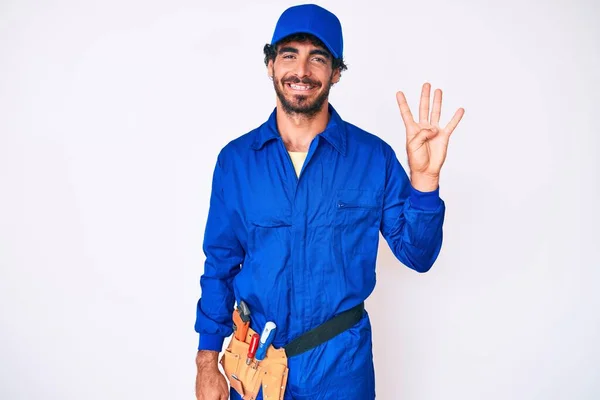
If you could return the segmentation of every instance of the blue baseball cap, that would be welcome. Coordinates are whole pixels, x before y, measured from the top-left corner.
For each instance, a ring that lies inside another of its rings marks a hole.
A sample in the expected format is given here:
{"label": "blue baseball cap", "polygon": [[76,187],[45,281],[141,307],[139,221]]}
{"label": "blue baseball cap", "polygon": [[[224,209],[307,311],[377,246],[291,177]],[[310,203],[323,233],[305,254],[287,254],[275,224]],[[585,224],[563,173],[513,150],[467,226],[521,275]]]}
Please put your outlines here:
{"label": "blue baseball cap", "polygon": [[282,39],[290,35],[298,33],[306,33],[314,35],[322,41],[335,58],[341,58],[343,53],[343,40],[341,23],[337,17],[329,11],[315,4],[305,4],[288,8],[282,14],[277,22],[271,44],[274,45]]}

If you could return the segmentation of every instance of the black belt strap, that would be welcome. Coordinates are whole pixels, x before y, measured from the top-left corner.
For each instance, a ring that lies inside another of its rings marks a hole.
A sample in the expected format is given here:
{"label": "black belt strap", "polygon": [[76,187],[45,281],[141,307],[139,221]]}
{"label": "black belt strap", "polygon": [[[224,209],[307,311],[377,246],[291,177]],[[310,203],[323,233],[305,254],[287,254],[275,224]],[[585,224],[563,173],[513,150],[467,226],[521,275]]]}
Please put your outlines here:
{"label": "black belt strap", "polygon": [[289,358],[301,354],[322,344],[355,325],[359,322],[362,317],[364,309],[364,301],[358,305],[350,309],[339,314],[331,319],[307,332],[299,337],[293,340],[284,347],[286,355]]}

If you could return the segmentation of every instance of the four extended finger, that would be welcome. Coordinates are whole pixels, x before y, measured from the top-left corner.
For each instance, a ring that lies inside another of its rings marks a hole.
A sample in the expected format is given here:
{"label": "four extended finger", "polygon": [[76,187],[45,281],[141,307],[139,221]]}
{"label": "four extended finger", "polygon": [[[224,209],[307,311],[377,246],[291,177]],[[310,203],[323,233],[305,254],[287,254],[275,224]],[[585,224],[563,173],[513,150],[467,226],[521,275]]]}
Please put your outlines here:
{"label": "four extended finger", "polygon": [[422,88],[419,111],[419,123],[429,123],[429,114],[430,92],[431,86],[429,83],[425,83]]}
{"label": "four extended finger", "polygon": [[433,108],[432,107],[431,120],[431,125],[435,126],[439,126],[439,122],[441,114],[442,98],[442,90],[440,89],[436,89],[434,93]]}
{"label": "four extended finger", "polygon": [[408,104],[404,95],[400,90],[396,95],[397,100],[400,111],[405,127],[409,128],[410,125],[414,124],[414,120]]}
{"label": "four extended finger", "polygon": [[463,108],[459,108],[456,112],[451,120],[446,126],[444,129],[448,134],[448,135],[452,134],[452,133],[462,118],[465,110]]}

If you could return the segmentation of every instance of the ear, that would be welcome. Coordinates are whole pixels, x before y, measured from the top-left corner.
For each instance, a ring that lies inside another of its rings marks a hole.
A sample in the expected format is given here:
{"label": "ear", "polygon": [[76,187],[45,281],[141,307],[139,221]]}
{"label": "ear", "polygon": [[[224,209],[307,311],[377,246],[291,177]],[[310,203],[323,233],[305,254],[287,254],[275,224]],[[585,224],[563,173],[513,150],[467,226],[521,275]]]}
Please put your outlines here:
{"label": "ear", "polygon": [[338,83],[341,77],[341,73],[340,68],[336,68],[333,72],[332,77],[332,84],[334,84]]}
{"label": "ear", "polygon": [[267,73],[270,79],[272,79],[274,75],[273,59],[268,61],[267,69]]}

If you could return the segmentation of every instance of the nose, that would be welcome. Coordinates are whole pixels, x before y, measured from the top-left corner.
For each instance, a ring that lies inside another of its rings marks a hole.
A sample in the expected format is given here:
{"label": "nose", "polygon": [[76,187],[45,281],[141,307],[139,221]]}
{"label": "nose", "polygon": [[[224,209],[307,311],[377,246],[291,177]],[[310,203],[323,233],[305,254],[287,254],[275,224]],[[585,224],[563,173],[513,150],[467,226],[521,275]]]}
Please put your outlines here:
{"label": "nose", "polygon": [[296,75],[301,79],[307,76],[310,76],[310,70],[309,66],[308,61],[307,59],[299,59],[297,63],[296,62],[295,71]]}

